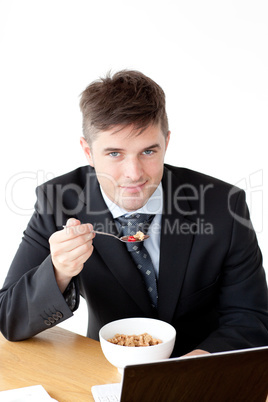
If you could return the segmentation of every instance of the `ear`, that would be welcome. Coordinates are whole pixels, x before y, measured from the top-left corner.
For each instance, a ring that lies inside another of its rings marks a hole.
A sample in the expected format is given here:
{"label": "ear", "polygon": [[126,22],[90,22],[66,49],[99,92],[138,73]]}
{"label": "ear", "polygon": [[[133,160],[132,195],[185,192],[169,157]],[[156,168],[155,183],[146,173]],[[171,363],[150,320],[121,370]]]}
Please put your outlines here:
{"label": "ear", "polygon": [[88,162],[90,166],[94,167],[94,161],[93,163],[92,153],[89,145],[84,137],[81,137],[80,140],[80,144],[82,148]]}
{"label": "ear", "polygon": [[170,139],[171,131],[168,131],[166,139],[165,150],[166,152]]}

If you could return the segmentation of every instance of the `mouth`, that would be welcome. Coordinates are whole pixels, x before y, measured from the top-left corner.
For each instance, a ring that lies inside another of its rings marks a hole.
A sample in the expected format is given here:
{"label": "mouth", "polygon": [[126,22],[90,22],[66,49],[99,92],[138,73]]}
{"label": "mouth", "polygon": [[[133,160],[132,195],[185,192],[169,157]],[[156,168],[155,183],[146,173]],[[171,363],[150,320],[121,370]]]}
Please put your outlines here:
{"label": "mouth", "polygon": [[136,184],[128,185],[120,185],[120,188],[124,191],[132,194],[136,193],[140,193],[144,188],[146,185],[147,181],[144,181],[146,182]]}

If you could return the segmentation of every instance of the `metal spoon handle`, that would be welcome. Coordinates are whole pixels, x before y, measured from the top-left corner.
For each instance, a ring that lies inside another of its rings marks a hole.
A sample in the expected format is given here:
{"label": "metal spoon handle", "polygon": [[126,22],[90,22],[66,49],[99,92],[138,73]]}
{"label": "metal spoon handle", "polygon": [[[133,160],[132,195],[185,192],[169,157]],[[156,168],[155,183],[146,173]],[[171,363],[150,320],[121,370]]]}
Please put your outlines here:
{"label": "metal spoon handle", "polygon": [[99,232],[101,231],[92,230],[95,232],[93,233],[104,235],[113,237],[121,241],[123,241],[117,236],[109,233],[103,232]]}
{"label": "metal spoon handle", "polygon": [[[103,232],[94,230],[93,229],[94,233],[104,235],[113,237],[119,240],[119,241],[123,241],[124,243],[124,240],[123,240],[117,236],[106,232]],[[63,225],[63,228],[67,229],[73,226],[69,226]]]}

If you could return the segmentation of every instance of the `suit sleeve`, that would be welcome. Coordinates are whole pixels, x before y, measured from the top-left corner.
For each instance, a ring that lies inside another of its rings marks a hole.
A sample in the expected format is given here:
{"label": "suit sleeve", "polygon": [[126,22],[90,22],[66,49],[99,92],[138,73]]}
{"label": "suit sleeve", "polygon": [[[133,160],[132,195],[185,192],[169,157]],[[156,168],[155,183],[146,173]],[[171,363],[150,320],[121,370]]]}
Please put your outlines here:
{"label": "suit sleeve", "polygon": [[213,332],[202,342],[196,347],[211,352],[238,349],[252,347],[257,346],[264,346],[268,344],[268,306],[267,285],[264,270],[262,264],[262,256],[257,241],[256,236],[250,221],[248,209],[245,200],[245,193],[241,191],[237,198],[236,205],[232,208],[230,203],[229,210],[233,218],[232,232],[231,236],[229,249],[223,265],[218,300],[219,324],[218,329]]}
{"label": "suit sleeve", "polygon": [[[42,188],[38,188],[37,191],[38,198],[35,207],[35,211],[26,229],[21,243],[12,263],[2,289],[0,291],[0,328],[2,333],[8,340],[15,341],[22,340],[33,336],[42,331],[51,327],[72,316],[73,314],[71,309],[66,301],[74,291],[76,284],[76,280],[72,281],[68,290],[67,295],[63,295],[60,291],[57,284],[54,273],[53,265],[51,260],[48,240],[52,233],[57,230],[54,220],[52,208]],[[78,308],[78,299],[75,304],[72,309]]]}

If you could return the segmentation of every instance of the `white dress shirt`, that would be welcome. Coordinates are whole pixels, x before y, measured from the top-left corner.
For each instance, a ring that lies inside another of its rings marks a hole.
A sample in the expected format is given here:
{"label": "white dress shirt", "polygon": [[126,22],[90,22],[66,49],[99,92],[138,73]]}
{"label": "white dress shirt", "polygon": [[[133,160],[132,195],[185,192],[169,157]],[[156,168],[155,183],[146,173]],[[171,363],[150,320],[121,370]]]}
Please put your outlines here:
{"label": "white dress shirt", "polygon": [[148,234],[150,237],[146,240],[144,244],[151,258],[157,276],[158,278],[159,272],[160,246],[161,222],[162,213],[163,205],[163,191],[161,181],[160,184],[144,206],[138,210],[129,212],[123,209],[109,199],[106,195],[101,187],[100,187],[103,198],[114,219],[118,218],[120,216],[124,215],[128,216],[138,212],[140,213],[151,214],[155,215],[153,220],[149,227]]}

